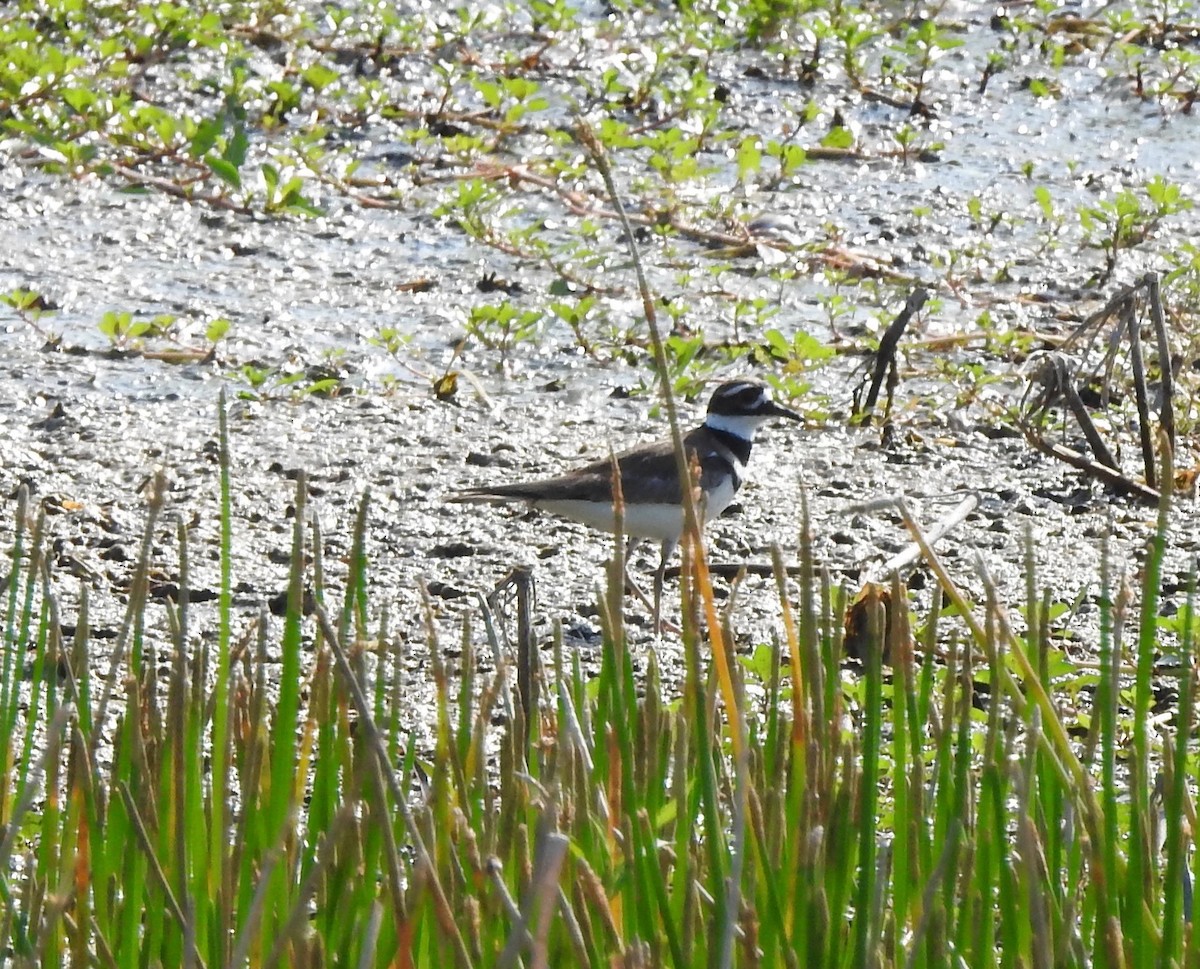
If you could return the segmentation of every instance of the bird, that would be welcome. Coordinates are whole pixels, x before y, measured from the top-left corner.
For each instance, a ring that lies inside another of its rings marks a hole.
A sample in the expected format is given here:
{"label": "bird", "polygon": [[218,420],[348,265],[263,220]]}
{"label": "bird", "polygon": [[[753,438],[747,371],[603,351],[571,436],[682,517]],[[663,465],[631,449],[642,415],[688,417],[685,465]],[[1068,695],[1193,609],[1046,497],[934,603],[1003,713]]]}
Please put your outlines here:
{"label": "bird", "polygon": [[[744,480],[757,428],[776,417],[802,423],[802,415],[773,401],[767,386],[757,379],[745,378],[723,382],[711,393],[704,421],[683,435],[683,444],[698,487],[697,508],[702,528],[729,507]],[[660,542],[660,559],[654,581],[654,625],[661,632],[661,601],[667,563],[677,546],[685,526],[682,491],[673,443],[669,440],[641,444],[614,456],[620,475],[623,504],[623,531],[630,541],[629,552],[641,538]],[[495,503],[523,502],[528,506],[611,533],[617,531],[613,498],[613,459],[605,458],[553,477],[520,482],[477,486],[452,493],[449,501]]]}

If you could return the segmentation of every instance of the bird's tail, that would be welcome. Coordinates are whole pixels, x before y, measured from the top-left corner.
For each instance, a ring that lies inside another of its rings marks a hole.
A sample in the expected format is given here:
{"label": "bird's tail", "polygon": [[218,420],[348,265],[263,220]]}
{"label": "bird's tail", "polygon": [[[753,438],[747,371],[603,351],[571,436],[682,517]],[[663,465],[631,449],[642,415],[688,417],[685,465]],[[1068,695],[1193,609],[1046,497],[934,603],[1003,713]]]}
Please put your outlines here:
{"label": "bird's tail", "polygon": [[499,504],[509,502],[525,500],[531,500],[537,497],[528,493],[520,484],[512,486],[503,486],[472,488],[453,492],[445,496],[444,501],[452,503],[476,503]]}

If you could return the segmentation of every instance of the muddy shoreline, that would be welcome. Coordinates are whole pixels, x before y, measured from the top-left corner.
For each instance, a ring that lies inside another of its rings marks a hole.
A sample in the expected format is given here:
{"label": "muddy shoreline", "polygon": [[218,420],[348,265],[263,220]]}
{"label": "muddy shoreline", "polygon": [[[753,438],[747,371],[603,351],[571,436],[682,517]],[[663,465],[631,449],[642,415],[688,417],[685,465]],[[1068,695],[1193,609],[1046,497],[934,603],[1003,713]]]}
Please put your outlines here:
{"label": "muddy shoreline", "polygon": [[[39,317],[0,309],[0,418],[6,458],[0,466],[0,542],[10,544],[16,490],[23,482],[47,514],[67,612],[86,582],[97,628],[116,629],[144,514],[144,485],[153,468],[163,467],[172,485],[154,559],[166,581],[177,571],[172,522],[189,522],[197,590],[217,588],[216,398],[222,386],[231,398],[237,606],[248,622],[285,586],[295,471],[307,472],[335,583],[359,498],[369,488],[371,579],[416,667],[425,662],[421,586],[430,591],[441,643],[454,643],[475,601],[519,562],[534,565],[542,640],[557,620],[585,650],[596,644],[594,599],[607,539],[550,518],[442,502],[454,487],[552,473],[666,432],[654,402],[636,290],[616,223],[583,217],[525,177],[536,160],[558,151],[557,129],[529,122],[485,159],[446,158],[444,181],[413,179],[408,145],[425,120],[380,114],[341,139],[396,192],[383,207],[314,183],[320,217],[248,215],[149,191],[131,195],[117,179],[57,177],[16,137],[3,142],[0,289],[37,291],[55,311]],[[700,153],[711,172],[647,190],[646,150],[616,162],[632,211],[670,205],[709,225],[709,235],[639,231],[644,260],[671,336],[706,344],[685,376],[696,396],[686,412],[696,421],[709,384],[736,373],[769,371],[793,381],[808,426],[763,432],[735,512],[709,529],[714,561],[767,561],[773,543],[793,557],[806,495],[819,562],[853,590],[867,568],[908,542],[896,515],[854,509],[899,494],[931,525],[967,492],[980,493],[980,508],[942,547],[958,579],[978,595],[981,560],[1018,613],[1028,534],[1040,584],[1073,610],[1067,647],[1085,657],[1094,650],[1100,543],[1109,534],[1113,567],[1134,573],[1153,528],[1154,512],[1029,449],[1011,421],[1024,387],[1023,360],[1039,341],[1018,334],[1062,335],[1119,284],[1168,265],[1196,228],[1192,209],[1161,221],[1121,257],[1108,284],[1094,285],[1103,252],[1075,212],[1163,178],[1194,186],[1197,134],[1181,117],[1131,96],[1104,62],[1069,61],[1057,74],[1057,94],[1028,93],[1042,56],[1030,47],[981,95],[973,79],[999,37],[994,19],[964,6],[927,88],[938,112],[919,132],[926,148],[897,153],[898,108],[858,92],[831,62],[818,84],[812,128],[792,127],[806,90],[760,50],[721,50],[707,62],[732,139]],[[935,293],[906,343],[890,433],[849,426],[850,391],[863,353],[918,282]],[[609,63],[636,74],[639,57],[606,14],[590,10],[589,33],[550,49],[546,88],[559,93]],[[757,131],[765,148],[789,131],[814,154],[786,180],[741,172],[734,140]],[[840,353],[818,368],[767,356],[720,357],[711,347],[767,339],[768,330],[834,347]],[[772,580],[749,578],[740,592],[737,625],[746,645],[767,641],[780,627]],[[1174,511],[1165,608],[1177,608],[1195,559],[1196,511],[1187,498]],[[96,326],[106,312],[174,316],[172,336],[116,352]],[[501,350],[470,332],[474,312],[506,305],[542,315],[533,335]],[[378,80],[393,99],[432,100],[440,52],[417,52]],[[489,236],[456,214],[438,214],[472,174],[500,192]],[[584,275],[598,285],[587,325],[604,352],[589,351],[551,306],[585,296]],[[858,155],[836,157],[809,134],[846,108]],[[1187,348],[1195,309],[1168,287],[1175,338]],[[551,248],[547,259],[496,243],[532,226]],[[760,232],[747,251],[721,252],[712,240],[721,232]],[[652,648],[647,616],[629,607],[636,650]],[[463,373],[453,400],[438,400],[434,383],[451,369]],[[525,35],[491,32],[480,43],[497,57]],[[585,164],[557,189],[595,188]],[[229,333],[210,345],[207,327],[227,318]],[[666,24],[651,17],[651,36],[670,44]],[[163,360],[162,350],[196,351],[188,360]],[[552,99],[546,116],[562,122],[564,102]],[[634,567],[648,572],[655,556],[643,552]],[[931,594],[918,573],[914,595]],[[675,647],[658,644],[667,667]]]}

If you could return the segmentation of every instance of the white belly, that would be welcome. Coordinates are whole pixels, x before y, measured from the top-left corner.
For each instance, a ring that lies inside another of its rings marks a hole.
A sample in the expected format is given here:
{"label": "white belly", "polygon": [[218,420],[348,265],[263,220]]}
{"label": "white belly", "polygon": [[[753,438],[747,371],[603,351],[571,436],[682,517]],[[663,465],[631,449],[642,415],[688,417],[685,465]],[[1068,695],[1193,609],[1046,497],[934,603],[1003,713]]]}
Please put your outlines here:
{"label": "white belly", "polygon": [[[680,505],[664,503],[626,506],[624,526],[625,534],[635,537],[656,539],[660,541],[677,540],[683,529],[683,515]],[[612,504],[577,500],[542,500],[535,503],[538,508],[582,523],[602,531],[611,532],[616,531]]]}
{"label": "white belly", "polygon": [[[661,542],[677,540],[683,531],[683,512],[679,505],[666,503],[626,505],[624,531],[629,536],[655,539]],[[610,533],[615,531],[615,518],[612,507],[609,503],[577,500],[541,500],[534,503],[538,508]],[[735,492],[732,479],[726,479],[709,497],[705,508],[700,509],[706,522],[718,517],[733,500]]]}

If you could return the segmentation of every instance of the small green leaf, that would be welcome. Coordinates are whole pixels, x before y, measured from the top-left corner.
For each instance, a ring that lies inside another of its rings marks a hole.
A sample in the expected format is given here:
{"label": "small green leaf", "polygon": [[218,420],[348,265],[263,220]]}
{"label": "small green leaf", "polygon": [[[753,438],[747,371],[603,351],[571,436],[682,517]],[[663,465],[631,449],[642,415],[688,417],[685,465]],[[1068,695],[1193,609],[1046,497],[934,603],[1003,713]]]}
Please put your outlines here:
{"label": "small green leaf", "polygon": [[756,136],[748,136],[742,140],[738,148],[736,157],[739,180],[745,180],[746,176],[760,170],[762,158],[761,145],[761,139]]}
{"label": "small green leaf", "polygon": [[261,387],[265,382],[270,374],[269,368],[260,368],[250,364],[245,364],[241,369],[241,374],[250,386],[255,389]]}
{"label": "small green leaf", "polygon": [[334,70],[320,63],[314,63],[303,71],[302,76],[305,81],[318,92],[322,91],[333,82],[339,79],[340,75]]}
{"label": "small green leaf", "polygon": [[281,119],[287,114],[299,106],[301,102],[301,92],[296,86],[285,80],[277,80],[269,83],[266,87],[267,92],[273,96],[267,113],[275,119]]}
{"label": "small green leaf", "polygon": [[1054,219],[1054,210],[1052,198],[1049,190],[1045,185],[1040,185],[1034,188],[1034,196],[1040,207],[1043,215],[1045,219],[1050,220]]}
{"label": "small green leaf", "polygon": [[242,188],[239,168],[226,159],[210,154],[205,157],[206,164],[217,176],[233,188],[238,189]]}
{"label": "small green leaf", "polygon": [[96,95],[92,90],[85,88],[72,88],[62,91],[61,98],[78,114],[85,114],[96,104]]}
{"label": "small green leaf", "polygon": [[848,149],[852,147],[854,143],[854,137],[852,132],[848,128],[841,126],[835,126],[822,138],[821,143],[822,147],[837,149]]}
{"label": "small green leaf", "polygon": [[805,151],[800,145],[788,145],[784,147],[780,156],[780,162],[783,174],[786,176],[790,176],[804,164],[807,156]]}
{"label": "small green leaf", "polygon": [[293,212],[314,217],[325,215],[325,210],[301,194],[297,192],[285,195],[284,207]]}
{"label": "small green leaf", "polygon": [[37,291],[21,289],[15,289],[0,295],[0,301],[10,306],[20,312],[33,308],[37,308],[44,303],[43,297]]}
{"label": "small green leaf", "polygon": [[209,342],[214,344],[223,339],[230,329],[231,323],[227,318],[218,318],[211,321],[206,328],[205,333],[205,339]]}
{"label": "small green leaf", "polygon": [[340,385],[340,381],[336,378],[325,378],[313,382],[304,389],[305,393],[311,395],[326,395],[330,393]]}
{"label": "small green leaf", "polygon": [[500,86],[495,83],[480,79],[476,79],[472,84],[488,106],[494,109],[498,107],[501,101],[502,93]]}
{"label": "small green leaf", "polygon": [[167,335],[174,326],[177,321],[177,317],[172,314],[158,314],[146,324],[146,332],[150,332],[157,336]]}
{"label": "small green leaf", "polygon": [[106,311],[97,325],[97,329],[114,343],[119,343],[129,336],[133,327],[132,314],[128,312],[122,312]]}
{"label": "small green leaf", "polygon": [[223,159],[239,169],[244,163],[248,154],[249,141],[244,127],[239,126],[230,138],[222,155]]}
{"label": "small green leaf", "polygon": [[189,154],[196,159],[208,154],[214,146],[224,127],[221,118],[208,118],[201,121],[191,139],[188,148]]}

